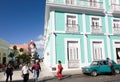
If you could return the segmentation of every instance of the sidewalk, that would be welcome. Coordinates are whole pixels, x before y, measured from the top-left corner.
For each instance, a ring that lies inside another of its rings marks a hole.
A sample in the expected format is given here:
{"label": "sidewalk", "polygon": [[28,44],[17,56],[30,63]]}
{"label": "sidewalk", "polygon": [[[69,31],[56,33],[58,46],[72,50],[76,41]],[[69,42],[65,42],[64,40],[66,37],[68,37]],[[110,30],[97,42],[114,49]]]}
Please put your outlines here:
{"label": "sidewalk", "polygon": [[43,61],[41,64],[40,62],[41,67],[41,71],[39,76],[39,80],[43,80],[49,78],[53,78],[54,76],[55,75],[51,72],[50,71],[48,67],[47,69],[47,65],[46,67]]}
{"label": "sidewalk", "polygon": [[[46,78],[51,78],[55,76],[48,70],[48,68],[43,64],[45,63],[40,63],[42,71],[41,69],[41,71],[39,76],[39,80],[42,80]],[[21,77],[22,72],[21,74],[21,69],[18,70],[16,70],[12,73],[14,73],[13,76],[13,81],[17,81],[18,80],[19,81],[24,79]],[[6,76],[5,74],[4,76],[4,72],[0,72],[0,82],[5,82]],[[33,73],[30,72],[29,77],[29,79],[33,79]]]}
{"label": "sidewalk", "polygon": [[[56,72],[52,72],[54,73],[50,72],[50,71],[48,67],[44,65],[46,64],[42,63],[44,62],[40,63],[41,67],[41,71],[39,77],[39,81],[42,80],[53,78],[55,78],[56,74]],[[17,70],[15,70],[13,76],[13,81],[17,81],[15,82],[20,81],[20,82],[24,79],[21,77],[22,72],[21,74],[21,69]],[[76,70],[64,71],[63,69],[63,76],[70,75],[81,74],[81,70]],[[5,76],[3,72],[0,72],[0,79],[1,77],[0,82],[5,82],[6,76],[6,74]],[[32,81],[33,77],[33,73],[30,72],[29,76],[29,80],[30,78]]]}

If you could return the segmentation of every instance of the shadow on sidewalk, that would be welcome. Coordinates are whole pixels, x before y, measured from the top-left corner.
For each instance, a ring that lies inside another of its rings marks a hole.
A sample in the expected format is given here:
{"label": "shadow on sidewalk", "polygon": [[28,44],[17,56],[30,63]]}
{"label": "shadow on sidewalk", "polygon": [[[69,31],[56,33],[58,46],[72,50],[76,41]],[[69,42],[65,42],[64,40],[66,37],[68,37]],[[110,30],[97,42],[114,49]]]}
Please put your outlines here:
{"label": "shadow on sidewalk", "polygon": [[[47,82],[51,80],[56,81],[54,80],[58,80],[58,77],[56,76],[52,78],[44,78],[44,80],[38,82]],[[71,78],[72,75],[64,75],[62,79],[63,80],[69,78]]]}

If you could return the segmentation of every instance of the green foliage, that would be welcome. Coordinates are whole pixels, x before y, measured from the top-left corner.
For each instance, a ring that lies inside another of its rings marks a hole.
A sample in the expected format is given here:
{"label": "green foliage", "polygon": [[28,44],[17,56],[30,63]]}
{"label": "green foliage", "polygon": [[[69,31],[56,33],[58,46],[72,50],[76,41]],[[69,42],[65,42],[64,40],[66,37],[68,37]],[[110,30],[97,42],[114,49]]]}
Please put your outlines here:
{"label": "green foliage", "polygon": [[17,57],[19,59],[17,60],[23,59],[23,62],[29,62],[30,60],[30,56],[28,54],[24,53],[22,54]]}
{"label": "green foliage", "polygon": [[15,44],[13,47],[13,50],[17,50],[17,46]]}
{"label": "green foliage", "polygon": [[[10,53],[9,56],[10,57],[12,58],[12,62],[14,57],[16,58],[14,59],[18,59],[15,61],[19,61],[21,58],[23,61],[24,62],[29,62],[30,60],[30,56],[26,53],[25,53],[23,48],[21,48],[18,50],[16,45],[14,45],[13,48]],[[18,53],[20,52],[24,52],[22,54]]]}
{"label": "green foliage", "polygon": [[9,57],[13,58],[14,56],[15,55],[11,52],[10,51]]}
{"label": "green foliage", "polygon": [[22,48],[20,48],[19,51],[22,52],[25,50]]}

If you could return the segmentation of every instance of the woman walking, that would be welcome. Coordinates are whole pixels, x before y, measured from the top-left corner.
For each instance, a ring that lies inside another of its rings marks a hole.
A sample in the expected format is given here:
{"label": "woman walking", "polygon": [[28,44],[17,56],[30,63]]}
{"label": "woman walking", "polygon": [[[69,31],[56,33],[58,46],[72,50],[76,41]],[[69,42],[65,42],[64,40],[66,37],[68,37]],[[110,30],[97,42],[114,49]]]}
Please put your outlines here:
{"label": "woman walking", "polygon": [[6,69],[4,75],[6,74],[6,82],[8,82],[9,76],[10,78],[10,82],[12,82],[13,69],[12,65],[10,64],[8,64]]}
{"label": "woman walking", "polygon": [[23,82],[27,82],[29,79],[29,73],[30,69],[29,68],[28,63],[24,63],[24,66],[22,68],[22,72]]}
{"label": "woman walking", "polygon": [[58,79],[62,80],[62,72],[63,68],[61,64],[61,61],[59,59],[58,64],[58,69],[57,73]]}

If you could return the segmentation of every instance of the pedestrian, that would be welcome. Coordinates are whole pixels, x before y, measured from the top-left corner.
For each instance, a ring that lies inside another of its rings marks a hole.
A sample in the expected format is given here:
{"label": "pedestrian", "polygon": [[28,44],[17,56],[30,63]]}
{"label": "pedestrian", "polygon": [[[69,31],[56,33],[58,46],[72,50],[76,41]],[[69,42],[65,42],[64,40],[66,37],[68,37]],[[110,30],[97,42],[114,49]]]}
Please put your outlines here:
{"label": "pedestrian", "polygon": [[24,66],[22,68],[22,72],[23,82],[27,82],[29,79],[29,71],[31,71],[29,68],[28,63],[24,63]]}
{"label": "pedestrian", "polygon": [[12,82],[13,69],[13,66],[10,64],[8,64],[5,70],[4,76],[6,73],[6,82],[8,82],[9,76],[10,78],[10,82]]}
{"label": "pedestrian", "polygon": [[63,68],[60,60],[58,62],[58,69],[57,73],[58,79],[62,80],[62,72]]}
{"label": "pedestrian", "polygon": [[112,60],[109,59],[111,58],[107,58],[108,64],[110,67],[112,76],[113,75],[115,75],[115,70],[114,69]]}
{"label": "pedestrian", "polygon": [[32,70],[34,74],[34,82],[38,82],[38,78],[41,70],[41,66],[40,65],[39,60],[36,60],[34,64],[33,65]]}

